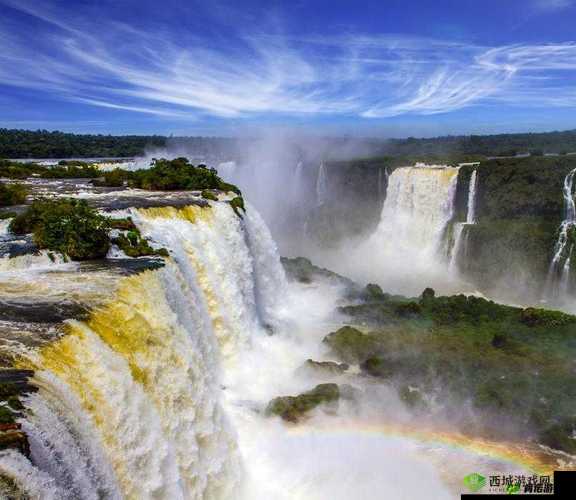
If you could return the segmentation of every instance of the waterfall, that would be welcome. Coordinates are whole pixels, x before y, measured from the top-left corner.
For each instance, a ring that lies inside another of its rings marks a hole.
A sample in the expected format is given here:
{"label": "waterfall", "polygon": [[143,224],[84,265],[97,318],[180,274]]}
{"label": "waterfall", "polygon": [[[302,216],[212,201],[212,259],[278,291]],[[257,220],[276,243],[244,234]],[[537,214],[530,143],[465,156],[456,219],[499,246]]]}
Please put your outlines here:
{"label": "waterfall", "polygon": [[569,281],[571,269],[571,257],[573,249],[573,245],[571,241],[570,234],[576,227],[576,206],[574,201],[573,186],[574,176],[576,172],[574,168],[565,178],[563,186],[564,214],[564,219],[559,228],[559,234],[554,249],[553,257],[549,267],[544,294],[546,299],[556,301],[561,301],[566,299],[569,291]]}
{"label": "waterfall", "polygon": [[475,224],[476,206],[477,178],[477,170],[474,170],[471,175],[469,183],[468,198],[466,224]]}
{"label": "waterfall", "polygon": [[240,351],[250,345],[253,336],[263,336],[280,321],[275,311],[287,285],[276,248],[260,217],[251,206],[241,220],[226,202],[215,202],[207,207],[129,209],[129,213],[143,234],[171,250],[165,267],[121,279],[109,301],[93,311],[87,321],[65,321],[62,336],[41,348],[20,352],[17,368],[35,370],[31,383],[40,390],[21,398],[28,414],[19,421],[30,442],[30,460],[13,450],[0,452],[0,475],[10,478],[19,492],[34,498],[76,499],[165,498],[175,499],[234,498],[242,476],[236,437],[221,404],[221,366],[234,363]]}
{"label": "waterfall", "polygon": [[380,284],[393,292],[408,295],[421,293],[422,282],[432,285],[441,286],[446,280],[446,247],[445,238],[449,223],[453,217],[458,174],[458,168],[446,166],[418,166],[397,168],[389,176],[388,185],[379,223],[373,234],[366,240],[354,248],[354,269],[332,265],[343,274],[353,275],[357,280],[374,280],[377,276]]}
{"label": "waterfall", "polygon": [[474,170],[471,175],[469,182],[467,206],[466,222],[457,222],[454,226],[453,243],[450,255],[449,272],[454,277],[458,272],[458,266],[465,249],[469,234],[466,227],[476,223],[476,204],[477,182],[477,170]]}
{"label": "waterfall", "polygon": [[316,192],[317,206],[319,207],[325,204],[328,191],[327,178],[325,163],[322,161],[319,167],[317,180],[316,185]]}
{"label": "waterfall", "polygon": [[[378,172],[378,193],[379,199],[383,199],[386,191],[386,186],[388,185],[389,177],[389,173],[387,168],[380,168]],[[383,175],[384,172],[384,177]]]}
{"label": "waterfall", "polygon": [[295,201],[299,200],[303,187],[304,179],[303,180],[304,167],[304,163],[300,160],[296,165],[293,176],[292,181],[292,188],[291,190],[292,200]]}
{"label": "waterfall", "polygon": [[449,167],[439,168],[418,167],[397,168],[390,176],[386,199],[384,204],[380,222],[376,232],[376,237],[386,244],[394,242],[394,246],[397,251],[417,252],[432,255],[436,253],[439,248],[446,227],[453,215],[455,193],[458,169]]}

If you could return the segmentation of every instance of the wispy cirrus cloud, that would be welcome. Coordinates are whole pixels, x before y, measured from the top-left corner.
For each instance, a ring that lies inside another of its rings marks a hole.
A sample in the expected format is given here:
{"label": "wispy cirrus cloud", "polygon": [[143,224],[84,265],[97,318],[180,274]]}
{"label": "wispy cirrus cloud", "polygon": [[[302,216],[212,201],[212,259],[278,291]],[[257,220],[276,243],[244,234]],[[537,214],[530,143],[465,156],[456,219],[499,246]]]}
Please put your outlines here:
{"label": "wispy cirrus cloud", "polygon": [[570,7],[574,6],[574,0],[532,0],[532,7],[535,11],[546,12],[553,12],[563,10]]}
{"label": "wispy cirrus cloud", "polygon": [[147,30],[109,19],[102,30],[99,24],[79,17],[69,19],[52,4],[25,1],[0,0],[4,4],[34,17],[45,29],[23,35],[0,21],[0,42],[6,50],[0,51],[0,84],[31,89],[64,99],[106,108],[180,119],[214,116],[226,119],[275,115],[349,115],[367,118],[384,118],[407,114],[430,115],[498,102],[506,105],[576,107],[571,79],[576,75],[576,44],[572,42],[536,45],[525,44],[491,47],[426,38],[389,34],[383,35],[299,36],[261,30],[227,30],[218,44],[209,38],[168,30]]}

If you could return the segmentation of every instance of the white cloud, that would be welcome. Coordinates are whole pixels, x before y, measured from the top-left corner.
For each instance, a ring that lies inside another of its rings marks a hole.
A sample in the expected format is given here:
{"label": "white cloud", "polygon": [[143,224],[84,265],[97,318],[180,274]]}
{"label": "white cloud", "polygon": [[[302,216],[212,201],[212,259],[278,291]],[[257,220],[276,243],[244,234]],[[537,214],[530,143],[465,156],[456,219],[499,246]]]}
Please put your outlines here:
{"label": "white cloud", "polygon": [[226,118],[238,118],[277,114],[285,115],[340,114],[379,118],[408,114],[437,114],[492,102],[510,105],[576,107],[573,86],[569,78],[576,74],[576,43],[489,47],[432,39],[389,34],[379,36],[353,35],[294,38],[281,34],[230,32],[223,46],[210,45],[210,40],[186,35],[184,44],[180,33],[154,33],[110,21],[101,29],[99,23],[83,23],[80,19],[64,21],[64,14],[25,1],[1,0],[47,23],[51,30],[22,34],[0,24],[0,43],[9,50],[0,51],[0,83],[28,88],[96,106],[167,117],[188,119],[208,115]]}

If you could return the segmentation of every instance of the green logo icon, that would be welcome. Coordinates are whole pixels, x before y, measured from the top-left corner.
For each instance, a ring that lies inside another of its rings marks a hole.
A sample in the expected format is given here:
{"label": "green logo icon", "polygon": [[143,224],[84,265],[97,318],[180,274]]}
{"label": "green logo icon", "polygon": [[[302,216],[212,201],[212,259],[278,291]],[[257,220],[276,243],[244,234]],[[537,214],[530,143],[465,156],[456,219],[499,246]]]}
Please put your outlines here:
{"label": "green logo icon", "polygon": [[506,492],[509,494],[516,494],[520,492],[520,483],[515,483],[517,484],[511,484],[506,487]]}
{"label": "green logo icon", "polygon": [[486,482],[486,478],[478,473],[473,473],[464,477],[463,481],[465,486],[472,492],[476,492],[485,486]]}

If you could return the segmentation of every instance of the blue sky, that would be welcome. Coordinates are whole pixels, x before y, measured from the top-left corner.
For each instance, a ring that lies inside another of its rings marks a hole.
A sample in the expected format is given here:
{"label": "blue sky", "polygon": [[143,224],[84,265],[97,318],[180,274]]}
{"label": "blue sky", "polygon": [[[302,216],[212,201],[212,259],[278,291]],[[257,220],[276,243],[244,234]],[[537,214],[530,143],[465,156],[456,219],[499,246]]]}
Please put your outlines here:
{"label": "blue sky", "polygon": [[195,135],[224,135],[251,134],[259,130],[294,129],[309,133],[392,137],[566,129],[576,126],[576,0],[380,0],[376,1],[330,0],[259,1],[177,0],[0,0],[0,127],[54,129],[77,132]]}

